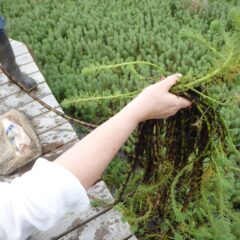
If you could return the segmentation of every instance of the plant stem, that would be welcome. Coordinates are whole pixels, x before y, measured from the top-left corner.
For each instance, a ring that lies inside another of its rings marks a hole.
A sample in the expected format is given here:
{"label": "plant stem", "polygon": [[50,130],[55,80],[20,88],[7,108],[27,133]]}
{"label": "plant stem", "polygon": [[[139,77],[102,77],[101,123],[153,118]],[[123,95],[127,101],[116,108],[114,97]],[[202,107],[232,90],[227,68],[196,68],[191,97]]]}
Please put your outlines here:
{"label": "plant stem", "polygon": [[97,71],[109,69],[114,68],[121,67],[129,65],[136,65],[140,64],[147,65],[151,66],[157,69],[158,69],[161,74],[166,75],[166,73],[162,68],[157,65],[150,62],[144,61],[135,61],[131,62],[128,62],[116,64],[110,65],[104,65],[96,66],[91,68],[87,68],[83,69],[83,72]]}
{"label": "plant stem", "polygon": [[218,74],[228,65],[232,58],[233,54],[233,47],[231,44],[231,50],[229,55],[228,56],[227,60],[223,63],[222,67],[216,69],[211,73],[205,76],[194,81],[187,84],[183,85],[180,84],[179,86],[188,88],[190,87],[194,87],[194,88],[199,86],[203,83],[206,83],[210,81],[208,80],[212,80],[210,79]]}
{"label": "plant stem", "polygon": [[135,91],[123,94],[113,95],[104,96],[100,96],[85,98],[68,99],[64,100],[62,103],[63,106],[70,105],[74,105],[79,104],[84,102],[93,101],[104,100],[108,99],[123,98],[132,97],[137,94],[141,92],[143,90],[137,90]]}

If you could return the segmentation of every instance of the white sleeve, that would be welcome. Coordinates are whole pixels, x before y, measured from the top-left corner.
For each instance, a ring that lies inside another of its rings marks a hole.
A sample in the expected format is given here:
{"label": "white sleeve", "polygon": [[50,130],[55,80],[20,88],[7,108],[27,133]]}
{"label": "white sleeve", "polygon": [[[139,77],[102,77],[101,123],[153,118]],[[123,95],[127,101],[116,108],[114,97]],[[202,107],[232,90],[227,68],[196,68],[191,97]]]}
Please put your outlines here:
{"label": "white sleeve", "polygon": [[25,239],[36,229],[43,231],[48,229],[55,223],[69,210],[74,207],[76,209],[80,212],[88,208],[89,204],[89,199],[84,188],[75,176],[65,168],[53,162],[50,162],[42,158],[39,158],[31,170],[20,177],[13,180],[10,184],[6,183],[0,182],[0,240],[6,239],[15,240],[15,239],[20,240]]}

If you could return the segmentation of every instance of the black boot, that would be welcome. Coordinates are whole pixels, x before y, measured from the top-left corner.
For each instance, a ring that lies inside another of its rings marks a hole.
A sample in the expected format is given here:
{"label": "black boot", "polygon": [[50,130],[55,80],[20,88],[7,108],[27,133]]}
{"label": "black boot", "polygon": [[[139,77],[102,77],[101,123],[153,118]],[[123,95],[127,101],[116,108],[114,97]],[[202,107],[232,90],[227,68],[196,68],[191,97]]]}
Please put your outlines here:
{"label": "black boot", "polygon": [[30,91],[37,87],[37,82],[36,84],[35,80],[28,76],[24,73],[21,72],[17,64],[16,63],[14,54],[8,38],[4,31],[3,33],[0,34],[0,62],[2,66],[10,75],[14,77],[14,79],[18,81],[21,85],[29,91]]}

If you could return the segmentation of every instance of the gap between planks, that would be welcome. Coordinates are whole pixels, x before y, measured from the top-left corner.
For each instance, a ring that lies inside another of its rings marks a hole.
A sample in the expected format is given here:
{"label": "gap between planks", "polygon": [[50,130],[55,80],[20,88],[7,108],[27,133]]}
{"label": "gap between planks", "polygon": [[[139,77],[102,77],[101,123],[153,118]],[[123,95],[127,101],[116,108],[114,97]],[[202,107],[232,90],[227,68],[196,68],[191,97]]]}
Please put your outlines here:
{"label": "gap between planks", "polygon": [[122,240],[130,237],[134,234],[130,231],[130,225],[126,222],[122,222],[122,215],[117,211],[113,209],[111,209],[105,213],[95,218],[91,221],[72,231],[59,239],[62,240],[70,240],[75,239],[84,240],[107,239]]}
{"label": "gap between planks", "polygon": [[[31,97],[27,94],[26,93],[21,91],[21,92],[8,96],[1,100],[0,103],[1,108],[0,109],[0,114],[2,114],[6,112],[10,109],[12,108],[16,108],[18,109],[31,102],[34,101],[32,97]],[[38,85],[38,89],[34,90],[34,95],[40,99],[52,93],[46,82],[44,82]]]}

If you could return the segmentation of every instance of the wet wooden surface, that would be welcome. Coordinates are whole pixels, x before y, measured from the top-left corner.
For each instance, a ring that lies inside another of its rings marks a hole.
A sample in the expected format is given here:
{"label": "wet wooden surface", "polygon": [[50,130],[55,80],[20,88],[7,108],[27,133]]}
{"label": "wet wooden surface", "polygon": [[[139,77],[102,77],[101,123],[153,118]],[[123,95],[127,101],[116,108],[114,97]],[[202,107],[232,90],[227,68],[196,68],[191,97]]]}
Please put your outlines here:
{"label": "wet wooden surface", "polygon": [[[72,240],[76,239],[85,240],[122,240],[129,239],[134,240],[136,239],[131,232],[129,224],[121,221],[122,215],[117,211],[112,209],[113,198],[111,194],[103,181],[101,181],[93,186],[88,192],[90,199],[97,199],[109,203],[104,205],[96,207],[89,207],[89,209],[82,213],[74,212],[68,212],[62,219],[46,232],[34,232],[29,239],[33,240],[64,239]],[[9,81],[4,74],[0,72],[0,115],[13,108],[17,109],[25,113],[30,121],[40,141],[43,152],[43,157],[51,161],[55,159],[78,141],[78,137],[69,122],[45,108],[25,93],[17,86]],[[62,110],[52,93],[38,67],[34,61],[28,49],[23,43],[16,41],[11,41],[12,46],[15,54],[17,63],[22,71],[26,73],[36,80],[38,88],[32,92],[49,105],[61,111]],[[20,175],[31,168],[34,162],[32,162],[23,167],[14,175],[4,179],[0,177],[0,181],[11,181],[12,178]]]}

